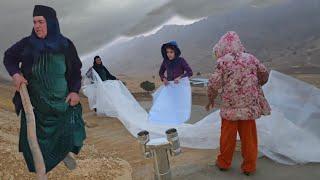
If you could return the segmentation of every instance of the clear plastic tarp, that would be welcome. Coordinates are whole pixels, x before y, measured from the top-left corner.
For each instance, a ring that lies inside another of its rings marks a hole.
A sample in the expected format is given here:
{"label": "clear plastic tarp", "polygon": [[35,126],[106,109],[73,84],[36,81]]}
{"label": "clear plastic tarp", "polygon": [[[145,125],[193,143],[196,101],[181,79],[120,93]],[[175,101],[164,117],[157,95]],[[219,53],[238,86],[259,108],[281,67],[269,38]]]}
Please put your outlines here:
{"label": "clear plastic tarp", "polygon": [[190,119],[191,111],[192,100],[191,95],[191,89],[190,82],[188,78],[184,78],[179,81],[179,84],[175,84],[174,82],[169,82],[168,86],[161,86],[153,95],[153,104],[151,109],[149,112],[149,120],[154,123],[172,125],[176,125],[184,123]]}
{"label": "clear plastic tarp", "polygon": [[[266,96],[271,106],[272,111],[270,116],[264,116],[257,120],[257,124],[259,143],[259,151],[274,161],[285,164],[292,164],[314,162],[320,162],[320,131],[317,130],[320,126],[320,90],[308,84],[275,71],[271,71],[269,81],[263,88]],[[194,124],[189,124],[185,123],[173,125],[172,123],[155,123],[149,120],[149,115],[147,111],[143,109],[124,85],[119,81],[106,81],[102,82],[97,73],[93,71],[94,75],[94,83],[83,87],[84,94],[88,97],[91,108],[96,108],[98,114],[108,116],[117,117],[134,137],[141,130],[149,131],[151,138],[155,138],[164,137],[166,130],[173,127],[177,129],[182,146],[191,148],[202,149],[214,149],[218,148],[219,144],[221,120],[219,114],[219,110],[214,112]],[[176,84],[181,87],[186,93],[190,87],[183,83]],[[156,105],[156,101],[160,101],[160,96],[155,96],[153,104]],[[160,87],[156,92],[158,93],[162,91],[164,87]],[[183,120],[178,122],[185,122]]]}

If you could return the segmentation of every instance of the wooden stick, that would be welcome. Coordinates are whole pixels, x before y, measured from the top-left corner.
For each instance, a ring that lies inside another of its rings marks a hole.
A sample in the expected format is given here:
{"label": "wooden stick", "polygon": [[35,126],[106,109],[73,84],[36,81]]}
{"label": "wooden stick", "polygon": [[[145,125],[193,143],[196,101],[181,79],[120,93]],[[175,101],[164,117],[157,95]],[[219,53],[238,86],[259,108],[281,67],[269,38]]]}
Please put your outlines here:
{"label": "wooden stick", "polygon": [[26,117],[27,127],[27,136],[28,142],[33,158],[35,168],[37,177],[38,180],[47,180],[46,170],[45,165],[41,151],[38,142],[36,134],[36,130],[35,117],[33,110],[33,107],[31,103],[26,84],[22,83],[20,90],[20,93],[25,113]]}

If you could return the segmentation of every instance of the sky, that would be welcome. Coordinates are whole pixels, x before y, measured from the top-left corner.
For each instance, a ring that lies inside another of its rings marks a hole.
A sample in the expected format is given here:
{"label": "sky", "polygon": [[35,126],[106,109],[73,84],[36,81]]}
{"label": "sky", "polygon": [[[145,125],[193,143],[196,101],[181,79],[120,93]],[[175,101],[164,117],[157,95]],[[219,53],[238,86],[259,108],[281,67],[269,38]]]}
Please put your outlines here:
{"label": "sky", "polygon": [[[80,55],[87,54],[115,40],[142,35],[149,35],[157,32],[163,25],[178,24],[182,25],[189,24],[216,13],[223,13],[242,6],[253,6],[258,7],[285,0],[184,0],[93,0],[54,0],[1,0],[0,3],[0,58],[2,59],[4,51],[14,43],[26,36],[30,35],[32,28],[32,12],[35,4],[47,5],[56,9],[58,16],[62,33],[74,42],[78,50]],[[0,68],[0,72],[4,70],[1,62]]]}

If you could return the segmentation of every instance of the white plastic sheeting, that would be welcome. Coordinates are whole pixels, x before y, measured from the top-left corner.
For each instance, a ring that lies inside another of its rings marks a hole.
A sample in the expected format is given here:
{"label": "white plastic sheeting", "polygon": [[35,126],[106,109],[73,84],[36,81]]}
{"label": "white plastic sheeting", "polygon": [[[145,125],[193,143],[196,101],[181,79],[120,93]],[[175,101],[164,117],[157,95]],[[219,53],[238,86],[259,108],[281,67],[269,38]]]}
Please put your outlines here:
{"label": "white plastic sheeting", "polygon": [[[272,114],[269,116],[265,116],[256,121],[257,123],[259,142],[259,151],[271,159],[284,164],[292,164],[312,162],[320,162],[320,139],[318,130],[320,118],[319,112],[320,110],[320,90],[310,85],[275,71],[272,71],[268,83],[264,88],[266,96],[272,108]],[[165,137],[165,130],[173,127],[177,129],[180,137],[181,145],[185,147],[201,149],[216,149],[219,145],[220,130],[221,122],[218,110],[194,124],[186,124],[174,125],[153,123],[148,120],[148,114],[134,98],[124,85],[119,81],[101,81],[95,72],[96,79],[95,84],[88,85],[83,88],[84,93],[89,99],[89,102],[95,102],[95,107],[98,113],[104,115],[117,117],[134,137],[141,130],[149,131],[151,138]],[[90,100],[91,98],[95,98],[95,100]]]}
{"label": "white plastic sheeting", "polygon": [[296,125],[302,128],[307,130],[313,134],[320,138],[320,90],[317,88],[309,84],[299,80],[276,71],[271,72],[270,82],[263,87],[265,95],[269,102],[273,105],[284,114],[285,118],[291,121]]}
{"label": "white plastic sheeting", "polygon": [[151,109],[149,113],[149,120],[154,123],[172,125],[176,125],[184,123],[190,119],[191,111],[192,100],[191,95],[191,89],[190,82],[188,78],[184,78],[180,80],[179,84],[175,84],[172,80],[167,86],[161,86],[153,95],[153,104]]}

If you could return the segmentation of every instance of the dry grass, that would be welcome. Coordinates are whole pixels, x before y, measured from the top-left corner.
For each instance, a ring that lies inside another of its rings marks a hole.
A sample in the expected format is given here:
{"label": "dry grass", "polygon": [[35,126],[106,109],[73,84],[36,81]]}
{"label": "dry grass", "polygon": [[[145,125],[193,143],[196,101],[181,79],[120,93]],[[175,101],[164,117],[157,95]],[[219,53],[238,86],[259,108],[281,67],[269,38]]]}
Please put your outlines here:
{"label": "dry grass", "polygon": [[[10,99],[12,94],[7,92],[13,90],[11,87],[1,85],[0,88],[1,92],[0,103],[1,107],[0,112],[0,180],[27,180],[35,179],[34,173],[29,173],[23,158],[22,154],[18,152],[18,141],[20,122],[19,124],[19,119],[13,112],[13,107]],[[48,175],[49,179],[66,180],[70,180],[87,179],[91,180],[120,179],[126,180],[131,178],[132,169],[128,162],[121,159],[113,152],[104,153],[98,152],[96,148],[88,143],[83,148],[80,154],[76,157],[78,165],[74,171],[69,170],[61,163],[52,171]]]}

